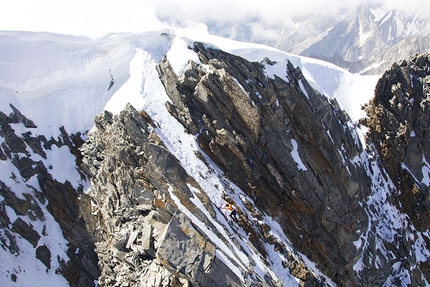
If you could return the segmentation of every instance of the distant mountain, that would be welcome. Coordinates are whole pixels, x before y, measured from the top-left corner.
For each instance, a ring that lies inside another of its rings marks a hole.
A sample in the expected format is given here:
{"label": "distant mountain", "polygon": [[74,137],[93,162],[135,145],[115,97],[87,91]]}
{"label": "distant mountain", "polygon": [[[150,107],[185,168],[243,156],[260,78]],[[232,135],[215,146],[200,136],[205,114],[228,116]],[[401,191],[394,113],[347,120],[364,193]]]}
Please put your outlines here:
{"label": "distant mountain", "polygon": [[288,27],[282,24],[267,24],[259,18],[252,18],[245,22],[237,24],[233,23],[209,25],[209,30],[213,33],[234,39],[259,43],[272,46],[291,53],[325,60],[347,69],[352,73],[375,74],[382,74],[394,62],[418,53],[429,52],[430,17],[428,13],[408,14],[404,12],[389,10],[381,6],[361,6],[355,11],[334,16],[329,13],[314,15],[293,19],[293,23]]}
{"label": "distant mountain", "polygon": [[[430,166],[428,162],[430,56],[426,54],[405,59],[385,73],[382,78],[353,74],[325,61],[289,54],[270,47],[184,31],[164,30],[135,34],[112,34],[95,40],[43,33],[0,32],[0,222],[0,274],[4,286],[34,286],[37,281],[46,286],[404,286],[427,286],[430,280],[429,203]],[[231,220],[226,203],[237,207],[238,222]]]}
{"label": "distant mountain", "polygon": [[[388,68],[387,65],[399,60],[406,56],[421,52],[428,51],[429,44],[427,35],[428,31],[429,19],[428,15],[406,15],[398,11],[384,11],[382,8],[374,9],[367,7],[362,7],[357,14],[340,21],[335,25],[320,39],[299,53],[301,55],[335,61],[337,57],[344,61],[336,63],[346,68],[353,72],[365,72],[380,73]],[[410,36],[420,40],[411,45],[410,40]],[[373,64],[379,65],[379,68],[369,69]],[[396,53],[392,47],[398,44]],[[405,56],[404,51],[410,52]]]}

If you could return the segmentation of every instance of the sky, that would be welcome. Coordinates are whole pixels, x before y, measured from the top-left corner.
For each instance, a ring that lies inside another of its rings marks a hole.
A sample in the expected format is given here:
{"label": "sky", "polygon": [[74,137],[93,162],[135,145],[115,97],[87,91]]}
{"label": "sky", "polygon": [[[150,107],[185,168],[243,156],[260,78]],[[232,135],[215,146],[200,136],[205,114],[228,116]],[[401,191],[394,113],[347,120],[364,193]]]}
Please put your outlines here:
{"label": "sky", "polygon": [[109,33],[122,32],[142,32],[150,30],[156,30],[166,27],[166,22],[190,26],[197,29],[205,29],[208,22],[226,22],[239,23],[251,18],[258,18],[270,25],[276,23],[282,23],[287,26],[292,23],[291,18],[323,13],[339,15],[344,11],[354,9],[360,4],[377,3],[384,3],[386,7],[411,11],[430,11],[430,1],[422,0],[347,0],[264,0],[220,0],[216,1],[210,0],[77,0],[70,1],[58,0],[15,0],[13,1],[3,1],[0,5],[0,30],[43,31],[66,34],[90,36],[95,38]]}

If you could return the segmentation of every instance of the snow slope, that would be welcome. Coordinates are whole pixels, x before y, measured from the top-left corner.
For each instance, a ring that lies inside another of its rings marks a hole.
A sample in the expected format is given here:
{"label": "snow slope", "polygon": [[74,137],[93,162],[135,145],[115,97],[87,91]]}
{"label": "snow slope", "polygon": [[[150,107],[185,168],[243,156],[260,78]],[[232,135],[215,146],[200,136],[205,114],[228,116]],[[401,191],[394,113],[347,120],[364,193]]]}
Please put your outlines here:
{"label": "snow slope", "polygon": [[[340,68],[333,64],[316,59],[290,54],[268,46],[243,42],[239,42],[207,34],[189,35],[186,30],[180,30],[175,33],[191,43],[195,41],[203,42],[210,45],[211,47],[220,49],[226,52],[240,56],[250,61],[260,62],[266,57],[276,62],[273,66],[266,65],[267,74],[272,77],[276,75],[286,80],[285,71],[285,65],[288,60],[296,67],[299,67],[307,80],[316,90],[330,98],[336,98],[340,105],[350,116],[354,122],[365,115],[360,106],[368,102],[372,97],[379,75],[363,76],[350,73],[344,69]],[[183,64],[182,68],[185,66],[188,53],[184,53],[181,58]],[[174,62],[181,62],[177,57]],[[179,71],[182,69],[176,68],[175,71]]]}
{"label": "snow slope", "polygon": [[[261,62],[266,57],[277,63],[272,66],[266,65],[266,72],[271,77],[278,76],[288,81],[285,71],[287,60],[301,68],[305,76],[314,88],[331,98],[336,98],[354,122],[364,115],[359,106],[372,98],[377,77],[355,75],[326,62],[292,55],[272,48],[255,44],[237,42],[206,34],[194,34],[184,30],[165,30],[139,34],[112,34],[95,40],[52,34],[38,34],[19,32],[0,32],[0,110],[7,114],[11,113],[10,102],[29,119],[33,120],[38,127],[32,130],[33,134],[56,138],[60,135],[59,127],[63,125],[68,133],[84,132],[92,128],[94,116],[105,109],[118,114],[129,101],[137,109],[144,109],[159,126],[156,131],[164,141],[170,152],[175,155],[189,174],[194,177],[216,206],[221,207],[224,203],[220,191],[213,186],[227,186],[231,197],[239,204],[245,199],[252,202],[244,193],[233,184],[225,180],[214,164],[209,168],[194,153],[198,148],[193,136],[183,132],[183,127],[166,111],[165,102],[169,100],[159,79],[155,68],[165,54],[178,74],[189,60],[198,61],[196,54],[188,48],[195,40],[243,57],[248,60]],[[296,279],[279,265],[284,258],[272,250],[270,271],[248,244],[247,236],[242,229],[234,232],[220,213],[217,218],[221,234],[225,234],[224,225],[233,234],[243,249],[253,255],[257,263],[255,270],[260,276],[275,271],[286,286],[297,286]],[[6,256],[4,251],[0,250],[2,259],[0,267],[2,276],[7,276],[8,265],[24,270],[28,277],[44,280],[51,274],[45,272],[43,266],[33,255]],[[53,149],[44,161],[53,167],[53,177],[62,182],[68,180],[75,186],[82,184],[73,164],[65,166],[64,162],[74,161],[74,156],[66,153],[61,149]],[[58,246],[54,254],[66,258],[64,243],[58,225],[50,218],[54,231],[49,234],[50,246]],[[1,162],[3,171],[0,177],[15,193],[20,194],[21,185],[12,182],[9,175],[15,170],[9,161]],[[220,250],[238,263],[247,263],[241,250],[227,250],[220,245]],[[288,245],[288,240],[274,220],[265,217],[266,223],[270,225],[275,236]],[[198,223],[184,206],[178,204],[185,213]],[[308,267],[322,276],[310,261]],[[65,282],[55,282],[53,286],[66,286]],[[40,156],[32,153],[33,160],[41,160]],[[7,210],[8,217],[14,218],[13,211]],[[26,249],[26,241],[22,239],[21,248]],[[225,257],[226,263],[233,268],[233,264]],[[202,210],[203,205],[196,203]],[[213,239],[214,234],[207,234]],[[247,209],[243,206],[239,206],[243,210]],[[327,279],[328,284],[334,285]]]}
{"label": "snow slope", "polygon": [[[277,63],[272,67],[268,67],[268,73],[283,77],[285,73],[284,63],[288,60],[301,69],[308,80],[315,88],[329,97],[335,97],[355,122],[364,115],[360,109],[360,105],[366,102],[373,96],[373,92],[378,76],[361,76],[352,74],[329,63],[309,58],[296,56],[262,45],[238,42],[207,34],[187,34],[186,30],[166,30],[139,34],[113,34],[95,40],[47,33],[0,32],[0,96],[5,100],[0,103],[2,111],[11,103],[29,118],[38,123],[38,131],[48,137],[58,135],[57,127],[63,124],[68,132],[84,131],[90,129],[93,123],[93,117],[106,107],[116,113],[130,100],[138,109],[143,107],[142,96],[135,95],[144,93],[145,89],[137,81],[146,81],[145,77],[131,82],[130,75],[137,69],[153,69],[148,67],[137,67],[143,60],[135,56],[142,53],[158,63],[165,53],[178,73],[186,64],[189,59],[196,60],[196,55],[186,48],[194,41],[201,41],[209,44],[213,47],[241,56],[251,61],[262,61],[266,56]],[[130,88],[134,91],[133,95],[125,94]],[[112,78],[115,84],[108,90]]]}

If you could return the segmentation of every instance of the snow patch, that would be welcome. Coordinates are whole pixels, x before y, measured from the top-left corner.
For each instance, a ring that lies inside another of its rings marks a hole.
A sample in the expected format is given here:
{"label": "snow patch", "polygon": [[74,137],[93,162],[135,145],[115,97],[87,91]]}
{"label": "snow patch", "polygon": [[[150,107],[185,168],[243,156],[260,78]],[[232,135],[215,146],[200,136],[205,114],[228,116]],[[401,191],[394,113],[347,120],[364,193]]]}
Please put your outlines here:
{"label": "snow patch", "polygon": [[301,170],[306,171],[307,169],[305,165],[303,163],[299,155],[298,150],[298,144],[296,140],[292,139],[291,138],[291,142],[293,146],[293,150],[291,151],[291,155],[297,164],[298,165],[298,169]]}
{"label": "snow patch", "polygon": [[193,61],[200,64],[200,61],[197,54],[192,50],[188,48],[193,44],[184,40],[184,38],[178,36],[174,38],[171,49],[167,52],[166,56],[175,74],[179,76],[181,72],[185,67],[188,63],[188,61]]}
{"label": "snow patch", "polygon": [[66,183],[64,182],[69,181],[75,189],[78,189],[81,182],[80,175],[77,170],[76,163],[76,158],[71,152],[68,146],[63,146],[59,148],[57,146],[53,145],[50,150],[46,150],[47,158],[46,160],[43,160],[44,164],[47,168],[53,179],[54,179],[61,183]]}
{"label": "snow patch", "polygon": [[134,107],[141,107],[143,104],[141,95],[142,91],[143,71],[145,67],[144,62],[147,52],[140,49],[137,49],[133,59],[130,61],[129,78],[127,82],[122,85],[120,89],[113,95],[105,106],[103,110],[107,110],[115,114],[117,114],[124,109],[127,103],[131,103]]}
{"label": "snow patch", "polygon": [[375,22],[379,22],[386,14],[386,11],[384,9],[380,8],[371,8],[370,10],[372,14],[373,14],[375,18],[374,20]]}
{"label": "snow patch", "polygon": [[369,32],[365,32],[363,31],[363,27],[360,21],[359,32],[359,42],[360,46],[363,46],[366,41],[372,34],[372,30],[368,31]]}
{"label": "snow patch", "polygon": [[303,83],[302,80],[299,80],[299,84],[300,88],[306,97],[309,99],[309,95],[305,88]]}
{"label": "snow patch", "polygon": [[423,176],[422,183],[428,186],[430,185],[430,165],[424,155],[423,153],[423,159],[422,174]]}
{"label": "snow patch", "polygon": [[286,81],[288,84],[290,81],[290,79],[286,73],[286,60],[284,60],[279,63],[277,62],[271,65],[264,63],[264,65],[267,78],[268,77],[271,79],[275,79],[275,75]]}

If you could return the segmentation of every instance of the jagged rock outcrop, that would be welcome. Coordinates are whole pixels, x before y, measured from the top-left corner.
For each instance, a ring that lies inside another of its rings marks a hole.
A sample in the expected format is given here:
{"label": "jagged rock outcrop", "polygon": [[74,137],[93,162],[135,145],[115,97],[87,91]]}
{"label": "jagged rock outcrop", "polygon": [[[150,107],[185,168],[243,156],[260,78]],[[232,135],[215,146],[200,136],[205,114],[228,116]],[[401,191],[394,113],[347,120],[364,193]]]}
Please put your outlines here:
{"label": "jagged rock outcrop", "polygon": [[[263,279],[256,277],[241,266],[235,266],[241,273],[240,278],[219,257],[215,244],[211,243],[211,239],[195,225],[177,207],[178,203],[184,206],[200,221],[213,232],[218,232],[211,219],[198,208],[193,201],[197,195],[191,192],[190,188],[200,189],[198,185],[185,171],[174,156],[167,150],[162,141],[151,126],[152,122],[144,111],[139,113],[129,104],[119,115],[115,116],[108,112],[104,112],[95,118],[96,130],[88,134],[88,139],[81,149],[84,156],[82,168],[90,175],[92,186],[90,194],[93,210],[87,216],[93,218],[87,220],[95,238],[101,272],[99,282],[100,286],[122,286],[126,284],[144,286],[212,286],[249,286],[248,278],[261,286],[266,286]],[[202,191],[198,199],[209,213],[215,217],[214,206]],[[224,238],[226,246],[231,244]],[[230,258],[234,265],[235,260]]]}
{"label": "jagged rock outcrop", "polygon": [[414,224],[421,232],[430,229],[430,215],[429,178],[430,136],[430,106],[429,102],[430,92],[430,54],[423,54],[414,56],[393,65],[390,70],[386,71],[377,84],[375,91],[375,97],[366,108],[367,118],[362,122],[370,128],[368,135],[372,140],[391,179],[398,189],[399,206],[408,214]]}
{"label": "jagged rock outcrop", "polygon": [[[265,75],[262,63],[251,63],[241,58],[218,50],[208,49],[197,42],[193,48],[205,66],[190,62],[179,76],[175,75],[166,58],[158,67],[160,77],[173,104],[167,103],[169,110],[192,134],[196,134],[199,145],[222,169],[228,177],[252,198],[259,208],[274,218],[282,227],[297,249],[304,253],[335,281],[341,285],[357,285],[351,267],[357,258],[357,251],[352,242],[357,239],[359,230],[365,229],[367,222],[365,211],[359,204],[370,192],[370,180],[361,169],[350,162],[363,150],[348,125],[348,116],[341,110],[335,101],[330,102],[311,88],[299,70],[290,64],[286,67],[288,74],[287,79],[270,79]],[[266,59],[266,64],[270,66],[270,60]]]}
{"label": "jagged rock outcrop", "polygon": [[[62,126],[60,129],[61,137],[48,139],[42,135],[34,136],[31,131],[38,126],[33,121],[27,118],[14,106],[10,105],[12,112],[8,115],[0,111],[0,134],[1,140],[0,159],[7,167],[9,162],[19,174],[6,170],[1,172],[10,172],[9,177],[14,181],[6,183],[0,180],[0,245],[4,250],[8,250],[13,256],[18,256],[22,253],[31,253],[46,266],[46,271],[63,275],[71,286],[94,286],[94,281],[99,275],[97,255],[94,251],[94,246],[92,238],[87,231],[85,223],[82,218],[79,197],[84,196],[81,185],[78,191],[67,181],[63,183],[57,181],[50,173],[53,166],[45,166],[44,160],[48,159],[47,153],[54,148],[66,147],[80,159],[79,147],[83,142],[79,134],[70,136]],[[49,242],[50,236],[62,236],[49,233],[52,217],[57,221],[60,226],[63,237],[69,242],[67,248],[67,258],[52,256],[50,246],[44,243]],[[16,239],[22,237],[31,244],[34,250],[22,250]],[[16,274],[11,270],[11,280],[22,284],[20,274]],[[55,265],[59,267],[55,270],[50,269]],[[49,220],[48,213],[52,216]],[[38,229],[41,225],[43,229]]]}

